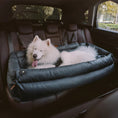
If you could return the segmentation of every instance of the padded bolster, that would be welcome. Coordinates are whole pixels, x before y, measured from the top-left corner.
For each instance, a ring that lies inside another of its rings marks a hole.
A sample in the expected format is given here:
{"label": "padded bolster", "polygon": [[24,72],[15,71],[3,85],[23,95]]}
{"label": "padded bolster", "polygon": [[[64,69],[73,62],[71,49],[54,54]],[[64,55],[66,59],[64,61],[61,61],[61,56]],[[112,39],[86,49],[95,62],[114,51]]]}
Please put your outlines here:
{"label": "padded bolster", "polygon": [[89,62],[77,64],[69,66],[55,68],[45,69],[40,69],[42,70],[36,69],[37,70],[31,69],[25,69],[17,70],[16,73],[16,77],[18,80],[18,82],[26,83],[33,82],[45,81],[59,79],[67,77],[71,77],[83,74],[101,69],[112,64],[113,62],[112,57],[111,59],[111,54],[108,54],[110,55],[100,58],[97,59],[97,60]]}
{"label": "padded bolster", "polygon": [[[11,54],[8,65],[8,71],[7,82],[9,90],[12,95],[13,96],[20,99],[22,101],[29,100],[33,100],[33,99],[45,97],[56,94],[63,91],[74,88],[80,87],[93,82],[97,80],[102,79],[107,76],[113,71],[114,67],[114,61],[111,53],[103,49],[98,47],[91,44],[86,44],[89,45],[90,45],[96,48],[98,52],[98,56],[96,60],[88,62],[72,65],[65,66],[47,69],[24,69],[27,67],[26,58],[26,51],[21,51],[14,53]],[[62,46],[58,48],[60,51],[67,50],[69,50],[67,51],[73,50],[79,46],[79,44],[77,43],[66,46]],[[15,87],[12,91],[11,88],[14,84],[15,86]],[[85,43],[81,44],[81,45],[85,46],[86,45]]]}
{"label": "padded bolster", "polygon": [[39,98],[47,96],[58,93],[65,90],[74,88],[83,86],[84,85],[88,84],[104,77],[110,73],[111,73],[111,69],[112,71],[114,67],[113,63],[112,65],[108,66],[103,69],[100,69],[96,71],[88,73],[83,75],[79,75],[77,76],[64,78],[56,80],[50,81],[41,82],[27,83],[21,83],[17,82],[16,87],[18,93],[17,94],[18,96],[17,97],[23,100],[34,99],[38,97]]}

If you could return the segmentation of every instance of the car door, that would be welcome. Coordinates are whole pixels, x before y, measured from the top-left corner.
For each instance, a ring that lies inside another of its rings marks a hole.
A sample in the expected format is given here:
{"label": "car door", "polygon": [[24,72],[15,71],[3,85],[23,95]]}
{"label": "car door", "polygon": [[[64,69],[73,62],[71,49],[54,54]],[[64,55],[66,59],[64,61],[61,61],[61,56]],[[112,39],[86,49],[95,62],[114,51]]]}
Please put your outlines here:
{"label": "car door", "polygon": [[93,31],[92,33],[93,39],[95,43],[96,44],[103,48],[108,50],[112,52],[117,59],[118,59],[118,3],[117,3],[113,1],[105,1],[107,2],[102,2],[97,5],[95,18]]}

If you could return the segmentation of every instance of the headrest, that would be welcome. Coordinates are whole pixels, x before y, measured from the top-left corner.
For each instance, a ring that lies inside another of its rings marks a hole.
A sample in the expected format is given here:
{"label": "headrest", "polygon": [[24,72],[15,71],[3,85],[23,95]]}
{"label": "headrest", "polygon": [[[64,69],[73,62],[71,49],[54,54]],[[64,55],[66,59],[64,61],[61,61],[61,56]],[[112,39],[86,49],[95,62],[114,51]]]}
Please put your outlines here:
{"label": "headrest", "polygon": [[67,30],[72,31],[76,31],[77,29],[77,24],[69,24],[66,26]]}
{"label": "headrest", "polygon": [[17,26],[18,32],[21,34],[25,34],[23,35],[27,34],[31,34],[33,32],[32,25],[31,23],[20,23],[16,24],[19,26]]}
{"label": "headrest", "polygon": [[54,24],[50,23],[52,24],[48,24],[47,23],[46,28],[47,33],[52,34],[57,33],[59,29],[57,28],[59,28],[58,25],[59,24]]}

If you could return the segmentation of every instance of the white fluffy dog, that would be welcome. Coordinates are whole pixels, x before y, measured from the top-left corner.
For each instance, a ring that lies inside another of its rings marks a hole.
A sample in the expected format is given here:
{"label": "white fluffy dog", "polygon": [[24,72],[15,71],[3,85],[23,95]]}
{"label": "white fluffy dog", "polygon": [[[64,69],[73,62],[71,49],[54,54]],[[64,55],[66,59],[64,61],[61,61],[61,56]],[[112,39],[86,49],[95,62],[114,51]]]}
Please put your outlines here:
{"label": "white fluffy dog", "polygon": [[74,64],[90,61],[95,60],[97,55],[97,51],[93,48],[89,46],[88,47],[86,46],[80,46],[76,49],[75,50],[70,52],[64,51],[63,51],[60,53],[58,49],[54,46],[52,44],[50,39],[45,40],[43,41],[36,35],[33,40],[29,45],[27,51],[27,60],[30,66],[31,64],[32,66],[32,68],[40,68],[38,69],[44,68],[48,68],[55,67],[55,63],[59,60],[60,57],[62,61],[62,64],[59,66],[62,66]]}

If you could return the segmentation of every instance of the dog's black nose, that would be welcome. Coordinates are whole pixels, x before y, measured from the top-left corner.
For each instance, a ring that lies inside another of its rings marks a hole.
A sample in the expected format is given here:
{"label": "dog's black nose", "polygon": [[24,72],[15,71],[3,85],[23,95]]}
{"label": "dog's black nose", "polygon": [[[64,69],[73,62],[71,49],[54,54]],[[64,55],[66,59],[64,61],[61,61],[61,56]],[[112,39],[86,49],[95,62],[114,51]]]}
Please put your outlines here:
{"label": "dog's black nose", "polygon": [[37,58],[37,54],[33,54],[33,58],[36,59]]}

